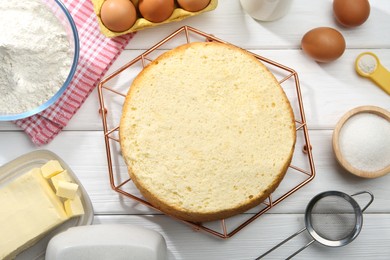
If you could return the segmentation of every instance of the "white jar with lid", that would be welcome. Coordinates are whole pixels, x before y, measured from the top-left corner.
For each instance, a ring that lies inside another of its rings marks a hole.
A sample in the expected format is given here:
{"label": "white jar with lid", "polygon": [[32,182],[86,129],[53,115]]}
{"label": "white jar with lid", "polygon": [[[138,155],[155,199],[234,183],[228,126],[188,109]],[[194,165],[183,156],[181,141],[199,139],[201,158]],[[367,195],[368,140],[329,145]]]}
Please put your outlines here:
{"label": "white jar with lid", "polygon": [[286,15],[289,10],[291,6],[292,0],[240,0],[241,5],[246,12],[253,18],[257,20],[264,21],[273,21],[278,19]]}

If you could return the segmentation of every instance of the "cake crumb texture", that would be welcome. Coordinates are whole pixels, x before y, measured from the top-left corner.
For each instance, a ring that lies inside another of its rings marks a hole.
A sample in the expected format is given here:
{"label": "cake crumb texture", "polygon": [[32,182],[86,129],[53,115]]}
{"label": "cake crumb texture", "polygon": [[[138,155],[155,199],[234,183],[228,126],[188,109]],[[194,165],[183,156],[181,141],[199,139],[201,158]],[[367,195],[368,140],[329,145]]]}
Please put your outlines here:
{"label": "cake crumb texture", "polygon": [[183,45],[165,53],[148,65],[135,79],[125,100],[120,126],[120,140],[122,153],[129,169],[130,176],[145,198],[152,204],[166,213],[182,219],[197,222],[221,219],[243,212],[262,202],[280,183],[291,161],[296,137],[294,116],[289,102],[279,83],[263,64],[246,51],[230,45],[213,42],[202,43],[197,42]]}

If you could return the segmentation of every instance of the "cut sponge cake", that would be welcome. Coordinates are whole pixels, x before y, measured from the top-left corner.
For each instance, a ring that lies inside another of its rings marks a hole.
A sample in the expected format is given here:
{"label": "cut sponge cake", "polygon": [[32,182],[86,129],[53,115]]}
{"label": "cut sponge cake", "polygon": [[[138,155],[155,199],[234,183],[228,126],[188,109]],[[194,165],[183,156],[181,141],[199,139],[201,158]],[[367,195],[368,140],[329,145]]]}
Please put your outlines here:
{"label": "cut sponge cake", "polygon": [[213,42],[202,43],[198,42],[180,46],[163,54],[143,69],[133,82],[125,101],[120,124],[120,138],[121,150],[129,170],[130,177],[145,198],[153,205],[168,214],[184,220],[199,222],[221,219],[243,212],[259,204],[275,190],[283,178],[291,161],[296,138],[294,117],[289,101],[276,79],[261,62],[244,50],[230,45]]}

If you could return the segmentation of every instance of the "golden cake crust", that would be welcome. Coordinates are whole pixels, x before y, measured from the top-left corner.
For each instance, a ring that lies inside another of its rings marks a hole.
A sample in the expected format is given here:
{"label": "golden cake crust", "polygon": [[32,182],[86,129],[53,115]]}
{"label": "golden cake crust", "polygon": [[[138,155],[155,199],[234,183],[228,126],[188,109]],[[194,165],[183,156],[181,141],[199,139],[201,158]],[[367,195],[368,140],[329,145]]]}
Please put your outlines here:
{"label": "golden cake crust", "polygon": [[196,222],[209,221],[226,218],[245,211],[261,203],[277,188],[284,176],[291,161],[296,139],[294,115],[287,97],[272,73],[260,62],[249,53],[235,46],[213,42],[202,43],[198,42],[180,46],[163,54],[143,69],[133,82],[124,102],[119,133],[122,154],[128,167],[130,177],[142,194],[151,204],[165,213],[181,219]]}

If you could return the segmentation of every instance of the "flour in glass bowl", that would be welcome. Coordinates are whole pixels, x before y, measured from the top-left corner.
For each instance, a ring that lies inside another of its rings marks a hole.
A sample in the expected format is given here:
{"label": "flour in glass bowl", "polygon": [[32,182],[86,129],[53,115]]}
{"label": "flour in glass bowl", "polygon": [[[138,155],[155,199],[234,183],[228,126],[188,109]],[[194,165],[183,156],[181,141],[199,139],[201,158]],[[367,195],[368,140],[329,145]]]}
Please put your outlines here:
{"label": "flour in glass bowl", "polygon": [[10,0],[1,2],[0,10],[0,114],[16,114],[25,112],[35,108],[41,105],[51,98],[61,87],[65,81],[71,68],[73,59],[73,52],[67,37],[65,29],[60,22],[45,4],[40,0]]}

